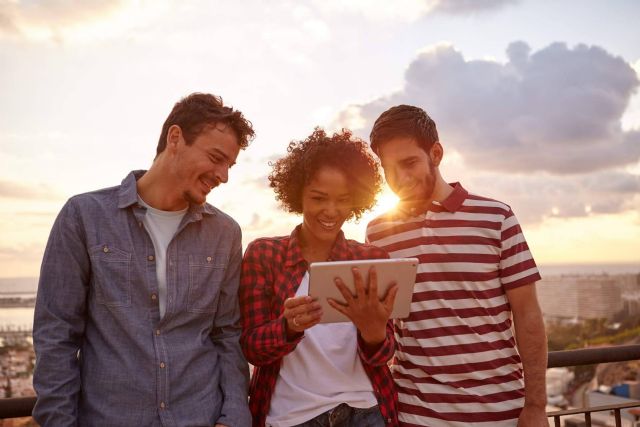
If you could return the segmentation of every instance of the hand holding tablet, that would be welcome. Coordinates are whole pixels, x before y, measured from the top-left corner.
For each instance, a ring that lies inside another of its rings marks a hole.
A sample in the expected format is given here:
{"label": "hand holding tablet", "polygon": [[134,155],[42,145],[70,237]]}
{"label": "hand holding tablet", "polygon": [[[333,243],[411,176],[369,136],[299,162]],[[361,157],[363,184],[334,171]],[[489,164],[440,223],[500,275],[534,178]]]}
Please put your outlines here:
{"label": "hand holding tablet", "polygon": [[[321,262],[311,264],[310,269],[309,296],[315,298],[322,308],[323,316],[319,323],[347,322],[351,316],[355,324],[367,322],[361,316],[369,310],[378,311],[383,309],[387,311],[387,317],[394,318],[400,318],[407,317],[409,313],[418,262],[414,257],[406,259],[391,259]],[[367,299],[374,295],[374,291],[380,303]],[[375,271],[369,278],[371,267],[375,267]],[[391,288],[395,284],[397,288]]]}

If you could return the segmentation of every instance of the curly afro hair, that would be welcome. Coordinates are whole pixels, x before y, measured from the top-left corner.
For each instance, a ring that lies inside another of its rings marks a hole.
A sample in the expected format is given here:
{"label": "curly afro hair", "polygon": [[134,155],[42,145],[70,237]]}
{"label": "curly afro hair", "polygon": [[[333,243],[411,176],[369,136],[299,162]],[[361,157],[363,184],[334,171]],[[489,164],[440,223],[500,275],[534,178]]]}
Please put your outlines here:
{"label": "curly afro hair", "polygon": [[273,169],[268,178],[276,194],[276,200],[280,201],[284,209],[289,212],[302,214],[302,203],[303,187],[311,181],[319,169],[326,166],[336,169],[344,173],[350,186],[353,202],[351,214],[347,219],[354,217],[358,221],[364,212],[370,210],[376,202],[376,196],[381,188],[382,180],[376,160],[370,153],[366,143],[358,138],[352,137],[352,133],[345,129],[329,137],[322,128],[316,127],[311,135],[303,140],[290,142],[286,156],[274,162],[269,162]]}

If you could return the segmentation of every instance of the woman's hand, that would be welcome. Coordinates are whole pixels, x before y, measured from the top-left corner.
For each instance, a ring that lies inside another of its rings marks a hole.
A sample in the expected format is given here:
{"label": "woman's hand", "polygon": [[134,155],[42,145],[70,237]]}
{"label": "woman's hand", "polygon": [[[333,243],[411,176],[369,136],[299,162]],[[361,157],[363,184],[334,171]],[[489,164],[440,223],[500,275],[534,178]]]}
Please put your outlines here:
{"label": "woman's hand", "polygon": [[318,324],[322,316],[322,310],[319,303],[309,296],[300,296],[286,299],[284,303],[284,310],[283,315],[286,320],[287,332],[287,336],[290,338],[296,334],[302,332],[307,329]]}
{"label": "woman's hand", "polygon": [[375,345],[384,341],[386,336],[386,325],[393,308],[398,288],[397,284],[393,283],[381,301],[378,297],[377,273],[374,266],[369,269],[369,280],[365,286],[362,276],[357,268],[352,269],[356,294],[352,294],[340,278],[335,278],[335,283],[345,300],[346,305],[329,298],[328,303],[334,308],[349,318],[357,328],[365,342],[370,345]]}

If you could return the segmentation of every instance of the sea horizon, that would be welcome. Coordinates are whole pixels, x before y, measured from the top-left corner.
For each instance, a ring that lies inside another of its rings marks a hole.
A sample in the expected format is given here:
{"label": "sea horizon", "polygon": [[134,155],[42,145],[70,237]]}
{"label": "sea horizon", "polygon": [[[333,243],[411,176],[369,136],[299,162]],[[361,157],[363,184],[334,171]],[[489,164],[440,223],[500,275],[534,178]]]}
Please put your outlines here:
{"label": "sea horizon", "polygon": [[[554,263],[539,264],[538,266],[542,276],[575,275],[596,275],[607,274],[611,275],[622,274],[640,274],[640,261],[633,263]],[[27,276],[25,277],[0,277],[0,294],[4,294],[9,297],[12,294],[36,294],[39,276]]]}

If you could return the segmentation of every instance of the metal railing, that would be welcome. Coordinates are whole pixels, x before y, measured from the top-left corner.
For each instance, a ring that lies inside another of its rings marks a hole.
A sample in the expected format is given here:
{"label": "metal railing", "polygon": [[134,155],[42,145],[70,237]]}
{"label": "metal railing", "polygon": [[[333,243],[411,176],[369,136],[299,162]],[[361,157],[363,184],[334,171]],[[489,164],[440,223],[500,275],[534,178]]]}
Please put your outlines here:
{"label": "metal railing", "polygon": [[[636,360],[640,360],[640,345],[629,345],[625,346],[613,346],[549,352],[548,357],[548,367],[567,367],[594,364]],[[561,426],[561,417],[566,416],[584,414],[586,427],[591,427],[591,413],[598,412],[613,411],[616,427],[621,427],[621,410],[629,408],[640,407],[640,401],[618,405],[612,405],[557,411],[547,413],[548,417],[552,418],[556,427]],[[35,402],[35,397],[21,397],[0,399],[0,419],[24,417],[30,416]]]}

